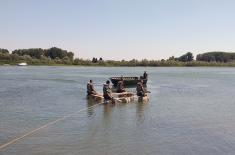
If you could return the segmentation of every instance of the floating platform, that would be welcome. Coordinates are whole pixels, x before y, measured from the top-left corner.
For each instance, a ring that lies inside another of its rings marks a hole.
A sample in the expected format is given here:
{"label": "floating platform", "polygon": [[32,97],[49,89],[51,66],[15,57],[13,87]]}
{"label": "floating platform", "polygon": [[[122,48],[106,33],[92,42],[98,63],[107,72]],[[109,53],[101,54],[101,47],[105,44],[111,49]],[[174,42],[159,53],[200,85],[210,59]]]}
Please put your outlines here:
{"label": "floating platform", "polygon": [[136,95],[134,93],[130,92],[124,92],[120,93],[112,93],[113,96],[116,97],[114,96],[123,97],[130,97]]}
{"label": "floating platform", "polygon": [[145,97],[138,97],[138,102],[148,102],[149,101],[149,97],[147,96],[143,96]]}
{"label": "floating platform", "polygon": [[88,100],[89,99],[93,99],[95,101],[99,102],[103,102],[104,101],[104,97],[101,95],[97,95],[99,94],[95,95],[87,95]]}
{"label": "floating platform", "polygon": [[115,101],[123,103],[129,103],[134,101],[135,97],[133,96],[129,96],[131,97],[127,97],[115,98]]}
{"label": "floating platform", "polygon": [[112,94],[113,96],[114,101],[112,102],[111,100],[109,101],[105,101],[104,97],[101,95],[100,94],[92,95],[87,96],[88,99],[91,99],[95,101],[96,102],[112,103],[127,103],[134,102],[136,100],[138,100],[138,102],[147,102],[149,101],[149,97],[147,96],[143,97],[139,97],[134,94],[135,93],[129,92],[124,92],[122,93],[114,93]]}

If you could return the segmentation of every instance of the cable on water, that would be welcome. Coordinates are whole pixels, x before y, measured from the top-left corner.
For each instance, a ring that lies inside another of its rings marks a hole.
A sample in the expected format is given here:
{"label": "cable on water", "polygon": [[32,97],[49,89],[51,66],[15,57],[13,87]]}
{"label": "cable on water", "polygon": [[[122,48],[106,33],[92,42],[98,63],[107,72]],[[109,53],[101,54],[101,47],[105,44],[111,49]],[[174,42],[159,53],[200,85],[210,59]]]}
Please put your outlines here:
{"label": "cable on water", "polygon": [[102,104],[104,103],[102,102],[97,104],[96,104],[80,110],[64,116],[53,121],[51,121],[39,127],[28,132],[21,136],[15,138],[3,144],[0,144],[0,151],[10,145],[15,143],[20,140],[26,137],[34,134],[38,131],[45,128],[58,122],[66,119],[67,118],[72,116],[73,115],[86,110]]}

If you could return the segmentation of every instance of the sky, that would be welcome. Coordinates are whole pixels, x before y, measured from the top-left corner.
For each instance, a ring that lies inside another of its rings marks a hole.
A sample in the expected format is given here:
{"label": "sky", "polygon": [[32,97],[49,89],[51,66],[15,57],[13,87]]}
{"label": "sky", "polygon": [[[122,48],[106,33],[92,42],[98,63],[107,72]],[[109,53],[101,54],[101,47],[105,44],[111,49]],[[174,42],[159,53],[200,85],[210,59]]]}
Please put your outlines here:
{"label": "sky", "polygon": [[94,57],[117,60],[146,59],[155,60],[166,59],[171,56],[177,57],[187,52],[192,52],[195,56],[200,53],[214,51],[220,51],[235,52],[235,0],[0,0],[0,48],[5,48],[12,52],[14,49],[29,48],[43,48],[58,47],[75,53],[75,57],[87,59]]}

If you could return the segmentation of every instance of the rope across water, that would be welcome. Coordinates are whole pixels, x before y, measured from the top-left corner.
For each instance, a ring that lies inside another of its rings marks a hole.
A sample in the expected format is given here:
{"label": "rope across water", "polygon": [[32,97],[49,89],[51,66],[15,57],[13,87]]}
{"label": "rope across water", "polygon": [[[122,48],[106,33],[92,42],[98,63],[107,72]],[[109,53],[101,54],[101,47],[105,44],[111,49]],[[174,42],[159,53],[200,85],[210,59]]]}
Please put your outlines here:
{"label": "rope across water", "polygon": [[26,137],[34,134],[38,131],[45,128],[58,122],[66,119],[67,118],[72,116],[73,115],[78,113],[89,109],[99,105],[103,104],[103,102],[96,104],[80,110],[67,115],[57,119],[53,121],[51,121],[41,126],[26,133],[25,134],[15,138],[5,143],[0,145],[0,151],[5,148],[9,146]]}

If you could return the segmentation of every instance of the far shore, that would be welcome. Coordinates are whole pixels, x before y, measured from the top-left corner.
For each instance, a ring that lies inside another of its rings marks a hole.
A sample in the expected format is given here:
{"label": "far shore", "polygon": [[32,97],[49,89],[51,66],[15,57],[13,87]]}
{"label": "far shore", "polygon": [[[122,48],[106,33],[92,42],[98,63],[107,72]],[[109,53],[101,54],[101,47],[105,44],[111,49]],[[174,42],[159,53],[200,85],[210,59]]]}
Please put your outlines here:
{"label": "far shore", "polygon": [[[147,65],[139,64],[141,65],[129,64],[124,64],[118,63],[120,64],[111,64],[106,62],[98,63],[92,63],[88,62],[88,64],[64,64],[52,63],[48,64],[40,63],[27,63],[27,66],[59,66],[84,67],[235,67],[235,62],[222,63],[214,62],[203,62],[199,61],[185,62],[171,62],[167,61],[165,62],[161,62],[158,64]],[[13,63],[9,64],[3,63],[0,62],[0,66],[16,66],[19,64],[17,63]]]}
{"label": "far shore", "polygon": [[85,66],[118,67],[201,67],[205,66],[216,67],[235,67],[235,53],[227,52],[219,52],[217,51],[198,54],[195,59],[192,52],[188,52],[184,54],[179,57],[172,56],[167,59],[155,60],[154,59],[150,60],[146,59],[138,60],[134,59],[130,60],[105,60],[101,57],[99,58],[93,57],[92,59],[74,58],[74,53],[55,47],[47,49],[36,48],[26,49],[19,49],[15,50],[10,53],[7,49],[0,49],[0,65],[16,65],[22,63],[26,63],[33,66]]}

